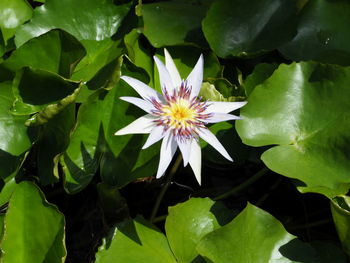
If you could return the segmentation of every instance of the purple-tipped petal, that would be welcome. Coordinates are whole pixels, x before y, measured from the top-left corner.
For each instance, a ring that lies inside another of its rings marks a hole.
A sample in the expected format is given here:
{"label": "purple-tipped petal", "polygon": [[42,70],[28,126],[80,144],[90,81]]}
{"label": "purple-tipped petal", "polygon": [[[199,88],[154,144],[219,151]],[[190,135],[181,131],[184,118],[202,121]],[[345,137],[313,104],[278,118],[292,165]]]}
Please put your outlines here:
{"label": "purple-tipped petal", "polygon": [[205,129],[201,128],[197,130],[200,137],[204,140],[214,148],[222,155],[227,159],[230,161],[233,161],[225,149],[212,132],[208,129]]}
{"label": "purple-tipped petal", "polygon": [[192,91],[191,94],[191,98],[196,97],[197,97],[200,91],[203,80],[203,74],[204,62],[203,55],[201,54],[195,66],[192,71],[189,75],[186,80],[188,88],[189,87],[191,87]]}

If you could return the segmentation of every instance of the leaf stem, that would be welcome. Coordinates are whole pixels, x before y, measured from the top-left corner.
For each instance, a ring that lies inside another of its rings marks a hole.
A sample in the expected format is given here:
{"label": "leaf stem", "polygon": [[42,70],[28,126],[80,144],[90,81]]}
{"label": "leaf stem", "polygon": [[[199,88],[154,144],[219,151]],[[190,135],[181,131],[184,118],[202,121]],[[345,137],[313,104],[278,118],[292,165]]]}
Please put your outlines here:
{"label": "leaf stem", "polygon": [[259,171],[247,180],[241,184],[236,187],[233,188],[229,191],[213,199],[214,200],[216,201],[227,198],[228,197],[235,194],[252,184],[269,171],[270,170],[266,167],[265,167]]}
{"label": "leaf stem", "polygon": [[164,196],[164,195],[168,188],[172,179],[176,172],[182,160],[182,156],[183,155],[179,154],[173,165],[170,170],[165,179],[165,182],[157,198],[151,213],[150,220],[152,222],[154,222],[155,217],[157,213],[161,202]]}

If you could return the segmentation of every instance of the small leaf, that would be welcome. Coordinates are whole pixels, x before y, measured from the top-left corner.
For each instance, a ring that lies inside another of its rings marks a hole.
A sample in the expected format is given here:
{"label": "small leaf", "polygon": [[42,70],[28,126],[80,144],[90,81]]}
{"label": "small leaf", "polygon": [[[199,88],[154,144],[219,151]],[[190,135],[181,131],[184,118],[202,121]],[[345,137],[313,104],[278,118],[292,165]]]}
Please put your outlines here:
{"label": "small leaf", "polygon": [[282,256],[279,251],[280,247],[292,240],[294,237],[287,232],[279,221],[266,212],[248,203],[246,208],[232,221],[226,225],[208,234],[202,238],[197,247],[198,253],[211,261],[209,262],[222,263],[252,263],[281,262],[291,262]]}
{"label": "small leaf", "polygon": [[169,208],[169,214],[166,220],[165,228],[168,240],[171,248],[176,257],[179,262],[190,262],[200,255],[196,250],[196,246],[202,237],[228,222],[232,219],[232,213],[222,205],[220,203],[216,203],[208,198],[192,198],[185,202]]}
{"label": "small leaf", "polygon": [[2,0],[0,7],[0,27],[5,43],[15,34],[16,28],[28,20],[32,17],[32,7],[28,4],[26,0]]}
{"label": "small leaf", "polygon": [[110,238],[106,239],[96,255],[96,263],[142,263],[146,262],[151,263],[173,263],[177,262],[174,257],[169,247],[166,237],[161,232],[143,218],[139,217],[134,220],[127,220],[117,225]]}

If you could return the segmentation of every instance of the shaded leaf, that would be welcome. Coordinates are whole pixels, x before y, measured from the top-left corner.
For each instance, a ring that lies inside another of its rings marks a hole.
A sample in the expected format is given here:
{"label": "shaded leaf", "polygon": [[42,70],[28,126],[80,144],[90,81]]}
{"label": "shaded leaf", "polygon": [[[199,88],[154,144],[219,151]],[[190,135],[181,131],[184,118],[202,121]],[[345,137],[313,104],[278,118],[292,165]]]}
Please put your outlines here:
{"label": "shaded leaf", "polygon": [[350,2],[346,0],[334,1],[314,0],[307,3],[301,11],[297,28],[297,33],[292,40],[288,42],[279,49],[283,55],[290,59],[298,61],[314,60],[326,63],[331,63],[343,65],[350,65],[350,49],[349,45],[350,37],[348,24],[350,24]]}
{"label": "shaded leaf", "polygon": [[208,11],[206,16],[202,23],[204,34],[210,46],[215,52],[220,57],[253,55],[260,52],[275,49],[293,37],[294,33],[294,16],[296,12],[295,2],[287,0],[271,0],[265,1],[255,0],[251,1],[239,0],[221,0],[213,3]]}
{"label": "shaded leaf", "polygon": [[346,196],[339,196],[334,198],[331,202],[331,209],[333,218],[339,238],[347,255],[350,256],[350,197]]}
{"label": "shaded leaf", "polygon": [[142,4],[142,15],[144,22],[144,34],[149,40],[153,46],[157,48],[165,46],[170,46],[188,43],[192,43],[203,46],[207,46],[201,30],[201,22],[211,2],[203,0],[195,1],[173,0],[172,1],[152,3],[150,4]]}

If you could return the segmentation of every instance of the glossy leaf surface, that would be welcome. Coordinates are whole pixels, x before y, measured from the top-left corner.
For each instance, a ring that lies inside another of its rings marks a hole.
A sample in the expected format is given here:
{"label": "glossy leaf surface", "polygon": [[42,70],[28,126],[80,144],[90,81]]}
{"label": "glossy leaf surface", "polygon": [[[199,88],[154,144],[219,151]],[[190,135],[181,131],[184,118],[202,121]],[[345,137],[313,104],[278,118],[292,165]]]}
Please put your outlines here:
{"label": "glossy leaf surface", "polygon": [[[10,200],[9,209],[5,217],[5,229],[3,239],[0,245],[3,252],[2,262],[7,263],[17,262],[18,263],[31,263],[50,262],[54,263],[62,261],[66,254],[64,244],[63,234],[64,224],[64,217],[54,206],[47,203],[41,192],[35,185],[30,182],[23,182],[18,184]],[[52,261],[46,261],[49,257]]]}
{"label": "glossy leaf surface", "polygon": [[345,68],[314,63],[294,63],[290,65],[281,65],[270,78],[261,85],[256,87],[248,99],[248,104],[241,111],[242,120],[236,122],[237,131],[245,144],[256,146],[271,145],[275,144],[279,145],[268,150],[262,156],[262,160],[272,170],[286,176],[299,179],[306,184],[298,188],[304,192],[317,192],[330,196],[347,192],[350,184],[350,178],[348,174],[350,167],[347,157],[349,153],[348,143],[350,139],[349,134],[349,122],[345,121],[350,117],[348,96],[349,92],[348,85],[350,78],[350,68]]}

